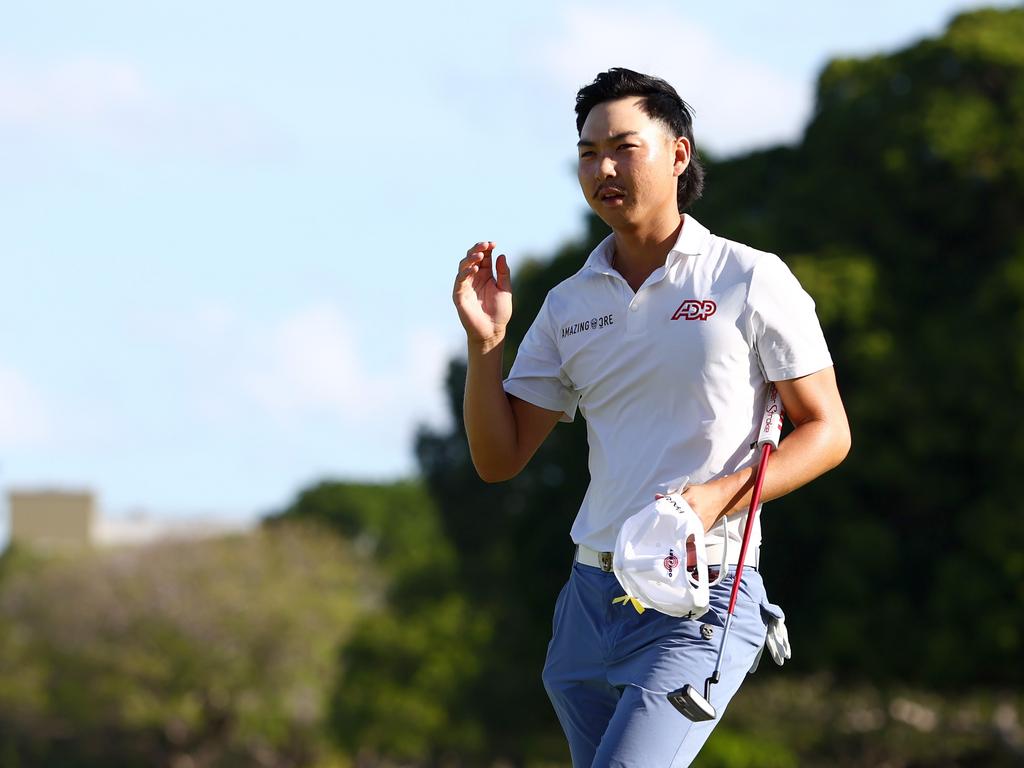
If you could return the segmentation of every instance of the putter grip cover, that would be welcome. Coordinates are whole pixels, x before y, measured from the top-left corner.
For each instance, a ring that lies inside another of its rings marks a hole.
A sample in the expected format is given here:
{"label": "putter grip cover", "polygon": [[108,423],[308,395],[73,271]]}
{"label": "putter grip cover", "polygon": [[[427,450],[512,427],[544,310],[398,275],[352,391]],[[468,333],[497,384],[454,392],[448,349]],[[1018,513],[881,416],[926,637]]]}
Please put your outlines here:
{"label": "putter grip cover", "polygon": [[759,431],[757,441],[758,448],[770,442],[774,449],[778,449],[782,431],[784,410],[777,389],[774,384],[770,384],[766,404]]}

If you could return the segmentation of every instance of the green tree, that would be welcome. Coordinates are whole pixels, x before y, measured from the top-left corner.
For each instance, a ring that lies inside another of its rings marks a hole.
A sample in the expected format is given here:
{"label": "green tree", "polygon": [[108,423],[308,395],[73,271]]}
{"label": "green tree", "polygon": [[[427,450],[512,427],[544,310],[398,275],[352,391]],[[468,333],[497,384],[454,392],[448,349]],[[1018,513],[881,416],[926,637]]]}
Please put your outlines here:
{"label": "green tree", "polygon": [[437,509],[422,483],[407,481],[388,484],[367,484],[326,481],[301,492],[295,502],[270,521],[314,520],[330,525],[373,562],[386,581],[382,601],[363,616],[339,650],[339,666],[330,705],[330,730],[338,744],[361,763],[371,765],[384,758],[433,763],[455,754],[464,758],[485,755],[487,747],[473,704],[464,694],[471,680],[477,679],[492,636],[490,615],[478,611],[455,579],[455,550],[441,528]]}
{"label": "green tree", "polygon": [[435,504],[422,483],[408,480],[391,483],[359,483],[325,480],[301,492],[292,504],[280,512],[267,518],[267,524],[272,526],[281,521],[313,521],[327,525],[352,544],[359,553],[373,561],[376,567],[386,578],[389,604],[396,608],[404,608],[448,585],[453,574],[455,554],[441,527]]}
{"label": "green tree", "polygon": [[196,542],[168,542],[51,560],[8,573],[0,589],[0,732],[0,754],[13,754],[24,764],[80,767],[168,765],[184,758],[193,766],[309,765],[330,754],[323,730],[339,644],[362,609],[357,597],[374,594],[375,578],[336,536],[294,525],[248,535]]}

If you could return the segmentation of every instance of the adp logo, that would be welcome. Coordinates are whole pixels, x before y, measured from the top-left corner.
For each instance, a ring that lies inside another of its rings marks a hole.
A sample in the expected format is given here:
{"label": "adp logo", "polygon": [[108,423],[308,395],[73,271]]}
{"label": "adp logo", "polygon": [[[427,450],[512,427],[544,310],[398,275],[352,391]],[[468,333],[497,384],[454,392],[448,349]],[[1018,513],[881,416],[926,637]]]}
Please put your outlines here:
{"label": "adp logo", "polygon": [[712,300],[705,300],[689,299],[682,302],[671,318],[673,321],[681,319],[690,320],[700,320],[705,321],[717,311],[717,304]]}

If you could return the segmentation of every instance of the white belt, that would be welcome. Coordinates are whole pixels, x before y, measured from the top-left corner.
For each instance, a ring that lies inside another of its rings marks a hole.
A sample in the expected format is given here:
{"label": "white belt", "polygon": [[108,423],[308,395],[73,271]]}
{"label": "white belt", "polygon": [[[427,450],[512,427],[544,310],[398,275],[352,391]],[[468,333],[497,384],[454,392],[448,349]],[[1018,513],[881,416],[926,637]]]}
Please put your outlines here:
{"label": "white belt", "polygon": [[612,569],[613,552],[601,552],[588,547],[584,545],[577,545],[575,562],[598,568],[609,573]]}
{"label": "white belt", "polygon": [[[582,564],[598,568],[606,572],[612,571],[613,552],[600,552],[584,545],[577,545],[576,554],[576,561]],[[714,543],[706,547],[708,566],[714,568],[720,566],[722,559],[722,544]],[[757,546],[748,551],[745,561],[745,567],[751,567],[757,569],[759,565],[760,546]],[[728,548],[727,565],[736,565],[739,561],[740,544],[733,542]]]}

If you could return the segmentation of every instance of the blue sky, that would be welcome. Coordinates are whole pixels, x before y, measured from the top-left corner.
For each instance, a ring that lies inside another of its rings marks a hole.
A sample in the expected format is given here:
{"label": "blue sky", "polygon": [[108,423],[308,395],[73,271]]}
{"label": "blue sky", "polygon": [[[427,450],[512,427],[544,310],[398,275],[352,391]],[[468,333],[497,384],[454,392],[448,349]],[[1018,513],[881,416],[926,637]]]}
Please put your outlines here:
{"label": "blue sky", "polygon": [[411,439],[417,423],[445,424],[440,380],[447,358],[461,350],[461,329],[449,299],[455,264],[472,242],[492,238],[515,264],[579,233],[585,206],[574,179],[574,91],[602,69],[622,65],[662,75],[695,107],[697,145],[722,155],[798,138],[811,106],[815,75],[829,58],[887,51],[941,30],[952,14],[977,3],[872,1],[855,4],[788,2],[718,9],[709,3],[374,3],[344,9],[339,3],[7,3],[0,35],[0,489],[92,487],[109,515],[140,506],[162,515],[250,516],[282,506],[305,484],[321,477],[390,478],[414,472]]}

